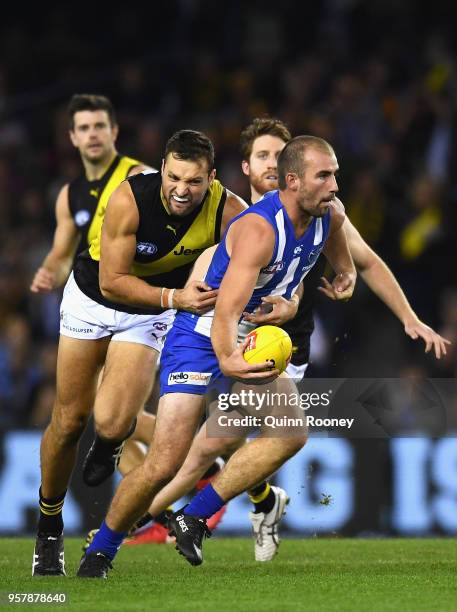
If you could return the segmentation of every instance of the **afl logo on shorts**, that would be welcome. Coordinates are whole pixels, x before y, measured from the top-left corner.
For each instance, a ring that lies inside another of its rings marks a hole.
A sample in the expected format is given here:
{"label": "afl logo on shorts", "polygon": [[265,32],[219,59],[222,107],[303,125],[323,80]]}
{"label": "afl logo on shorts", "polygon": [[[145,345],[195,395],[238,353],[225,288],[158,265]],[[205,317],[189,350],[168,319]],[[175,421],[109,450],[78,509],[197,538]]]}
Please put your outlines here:
{"label": "afl logo on shorts", "polygon": [[141,242],[137,244],[136,250],[138,254],[150,256],[154,255],[158,250],[158,248],[155,244],[147,242]]}
{"label": "afl logo on shorts", "polygon": [[90,219],[90,215],[89,211],[85,210],[79,210],[74,217],[75,223],[78,227],[82,227],[88,223]]}

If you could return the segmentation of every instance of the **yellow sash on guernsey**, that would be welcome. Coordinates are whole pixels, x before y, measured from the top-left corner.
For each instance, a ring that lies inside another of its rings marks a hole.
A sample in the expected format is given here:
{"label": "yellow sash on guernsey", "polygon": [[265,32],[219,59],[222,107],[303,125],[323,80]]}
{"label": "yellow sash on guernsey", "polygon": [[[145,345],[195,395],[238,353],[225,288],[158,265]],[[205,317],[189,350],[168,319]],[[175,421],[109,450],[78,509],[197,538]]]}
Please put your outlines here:
{"label": "yellow sash on guernsey", "polygon": [[90,246],[89,251],[91,258],[97,261],[100,261],[100,246],[101,230],[108,200],[114,191],[127,176],[132,167],[140,165],[140,161],[127,157],[121,157],[117,166],[112,174],[99,198],[96,211],[89,229],[87,239]]}
{"label": "yellow sash on guernsey", "polygon": [[215,244],[216,218],[217,212],[224,188],[218,180],[214,180],[210,186],[202,208],[192,224],[181,240],[165,255],[156,261],[149,263],[140,263],[134,262],[131,268],[131,273],[138,277],[151,276],[151,275],[167,273],[178,267],[194,262],[200,253],[207,248]]}

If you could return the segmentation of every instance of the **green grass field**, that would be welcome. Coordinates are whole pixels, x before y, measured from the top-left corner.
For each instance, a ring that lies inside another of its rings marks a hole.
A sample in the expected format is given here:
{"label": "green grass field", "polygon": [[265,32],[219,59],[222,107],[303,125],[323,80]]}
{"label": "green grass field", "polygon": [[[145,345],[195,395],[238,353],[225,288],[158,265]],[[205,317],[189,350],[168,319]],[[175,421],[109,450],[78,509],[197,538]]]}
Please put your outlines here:
{"label": "green grass field", "polygon": [[[200,611],[315,611],[428,611],[457,611],[457,542],[451,539],[385,540],[326,539],[283,540],[278,558],[272,562],[263,564],[253,561],[253,542],[248,539],[225,539],[216,537],[204,544],[205,562],[201,567],[193,568],[169,545],[145,545],[122,548],[107,581],[75,579],[75,573],[80,555],[81,539],[66,539],[67,578],[34,578],[30,577],[33,542],[29,539],[0,539],[0,589],[4,603],[6,593],[66,592],[69,602],[63,609],[109,611],[115,610]],[[61,609],[62,605],[8,604],[0,609]]]}

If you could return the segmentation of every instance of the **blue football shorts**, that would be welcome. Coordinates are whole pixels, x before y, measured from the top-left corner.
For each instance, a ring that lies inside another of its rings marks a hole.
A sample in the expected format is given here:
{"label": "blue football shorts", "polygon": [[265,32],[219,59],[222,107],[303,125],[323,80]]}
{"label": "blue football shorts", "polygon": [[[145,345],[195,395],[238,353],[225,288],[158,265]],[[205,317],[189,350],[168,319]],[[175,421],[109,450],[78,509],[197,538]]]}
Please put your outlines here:
{"label": "blue football shorts", "polygon": [[218,361],[211,343],[211,339],[198,333],[173,326],[167,334],[164,346],[161,354],[160,373],[160,396],[169,393],[186,393],[200,395],[204,395],[209,392],[224,393],[230,389],[232,381],[223,375],[220,370]]}

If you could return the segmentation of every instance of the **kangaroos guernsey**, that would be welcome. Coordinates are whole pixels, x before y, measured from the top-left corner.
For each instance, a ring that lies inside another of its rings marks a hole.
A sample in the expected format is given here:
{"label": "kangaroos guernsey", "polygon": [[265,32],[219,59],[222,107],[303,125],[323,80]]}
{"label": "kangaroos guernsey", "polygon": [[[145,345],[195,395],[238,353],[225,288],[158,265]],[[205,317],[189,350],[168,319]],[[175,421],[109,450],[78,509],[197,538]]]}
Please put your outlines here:
{"label": "kangaroos guernsey", "polygon": [[[322,253],[318,258],[315,264],[303,280],[303,295],[298,307],[296,316],[281,326],[284,330],[288,332],[292,341],[292,353],[291,364],[301,366],[309,362],[310,352],[310,338],[314,330],[314,318],[313,313],[318,291],[319,282],[324,273],[327,261]],[[250,206],[254,206],[251,202]]]}
{"label": "kangaroos guernsey", "polygon": [[281,326],[284,330],[288,332],[292,341],[292,353],[291,364],[300,366],[309,362],[310,350],[310,338],[314,330],[314,318],[313,313],[319,286],[320,279],[324,273],[327,261],[322,253],[317,260],[314,266],[303,280],[303,296],[299,304],[296,316]]}
{"label": "kangaroos guernsey", "polygon": [[117,155],[101,178],[90,181],[83,175],[70,182],[68,195],[70,212],[81,236],[76,255],[85,250],[100,233],[106,207],[109,197],[121,182],[125,179],[132,168],[142,164],[137,160],[129,157]]}
{"label": "kangaroos guernsey", "polygon": [[[268,265],[261,270],[254,291],[244,310],[252,313],[261,303],[261,298],[268,295],[279,295],[289,299],[295,292],[299,284],[312,269],[318,259],[327,239],[330,227],[330,213],[326,213],[323,217],[313,218],[304,235],[297,240],[294,228],[281,202],[277,190],[268,193],[256,204],[238,215],[231,223],[244,216],[254,214],[264,217],[272,226],[275,232],[275,245],[271,260]],[[215,252],[204,280],[213,288],[219,288],[223,276],[228,266],[230,259],[225,246],[225,235]],[[175,320],[175,327],[193,331],[209,337],[214,311],[200,316],[180,311]]]}
{"label": "kangaroos guernsey", "polygon": [[[226,190],[217,179],[212,182],[200,206],[187,216],[173,216],[168,211],[161,190],[161,174],[149,171],[130,177],[129,181],[139,213],[139,223],[136,235],[136,252],[130,272],[153,286],[180,288],[184,286],[193,265],[200,253],[220,240],[220,229],[223,210],[226,198]],[[124,312],[135,314],[154,314],[163,310],[158,308],[142,308],[109,301],[100,292],[99,281],[100,238],[93,241],[89,249],[79,255],[74,269],[75,279],[80,289],[93,300],[105,306]]]}

